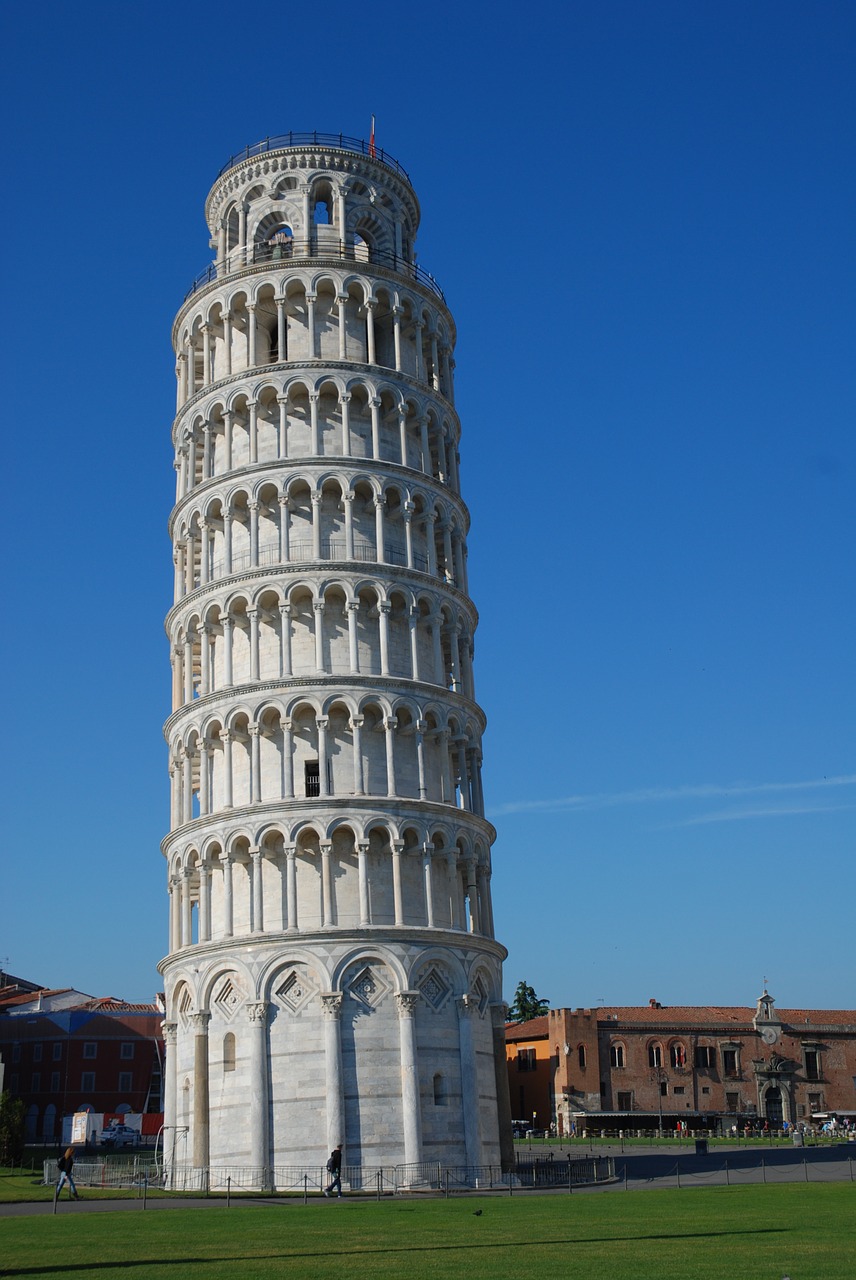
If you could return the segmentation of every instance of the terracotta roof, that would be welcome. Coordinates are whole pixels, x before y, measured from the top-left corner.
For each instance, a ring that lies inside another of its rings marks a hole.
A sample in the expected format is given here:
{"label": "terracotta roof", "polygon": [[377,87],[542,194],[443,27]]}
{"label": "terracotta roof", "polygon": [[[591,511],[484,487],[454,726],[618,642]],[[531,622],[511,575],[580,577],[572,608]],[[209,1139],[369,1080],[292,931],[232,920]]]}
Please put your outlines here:
{"label": "terracotta roof", "polygon": [[4,996],[0,988],[0,1006],[5,1007],[31,1003],[38,1003],[39,997],[50,997],[65,994],[74,990],[71,988],[49,989],[41,988],[36,991],[30,991]]}
{"label": "terracotta roof", "polygon": [[[657,1008],[646,1006],[629,1007],[612,1006],[598,1007],[597,1014],[598,1024],[617,1020],[621,1023],[642,1023],[653,1026],[666,1025],[677,1022],[698,1024],[713,1023],[732,1025],[750,1025],[756,1014],[756,1007],[700,1006],[668,1006]],[[789,1025],[848,1025],[856,1024],[856,1011],[828,1010],[800,1010],[774,1009],[781,1023]]]}
{"label": "terracotta roof", "polygon": [[542,1015],[521,1023],[512,1023],[506,1024],[506,1040],[515,1040],[532,1039],[546,1037],[548,1030],[548,1015]]}

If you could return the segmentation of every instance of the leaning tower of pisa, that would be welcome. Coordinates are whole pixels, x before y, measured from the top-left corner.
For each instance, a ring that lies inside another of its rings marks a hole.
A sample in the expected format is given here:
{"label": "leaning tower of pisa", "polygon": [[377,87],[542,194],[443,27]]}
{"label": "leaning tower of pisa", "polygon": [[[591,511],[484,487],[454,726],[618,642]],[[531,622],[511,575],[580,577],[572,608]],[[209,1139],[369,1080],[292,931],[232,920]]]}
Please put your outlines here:
{"label": "leaning tower of pisa", "polygon": [[171,786],[171,829],[163,843],[170,897],[169,953],[161,964],[167,1000],[165,1152],[177,1167],[241,1166],[275,1183],[277,1167],[318,1166],[340,1141],[350,1171],[390,1165],[499,1163],[507,1111],[501,971],[505,950],[495,939],[490,889],[492,826],[485,820],[481,781],[483,714],[475,699],[472,657],[477,616],[466,587],[468,515],[459,486],[459,422],[453,402],[454,323],[438,282],[415,261],[419,205],[405,169],[378,148],[340,136],[288,134],[234,155],[218,176],[204,207],[216,260],[191,286],[173,326],[178,389],[173,435],[177,493],[170,523],[175,571],[174,604],[167,619],[173,674],[173,709],[166,725]]}

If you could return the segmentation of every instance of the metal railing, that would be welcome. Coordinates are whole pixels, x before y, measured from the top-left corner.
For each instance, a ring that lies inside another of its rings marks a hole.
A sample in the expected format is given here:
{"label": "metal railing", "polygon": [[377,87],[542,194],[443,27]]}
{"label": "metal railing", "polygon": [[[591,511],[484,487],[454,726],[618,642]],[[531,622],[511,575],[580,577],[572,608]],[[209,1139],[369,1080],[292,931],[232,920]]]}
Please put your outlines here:
{"label": "metal railing", "polygon": [[[231,574],[241,573],[251,568],[271,567],[283,563],[295,564],[315,562],[315,558],[311,542],[290,542],[288,561],[281,561],[278,547],[260,548],[255,566],[249,552],[233,553],[231,561]],[[368,564],[379,563],[374,546],[354,544],[352,556],[347,556],[345,539],[321,539],[321,559],[325,561],[351,561]],[[385,564],[407,568],[406,548],[396,544],[386,544],[384,550]],[[211,563],[210,581],[227,575],[225,558],[219,557]],[[427,556],[417,553],[413,553],[413,568],[422,572],[428,572]]]}
{"label": "metal railing", "polygon": [[327,242],[295,241],[264,243],[248,246],[247,252],[240,248],[231,250],[224,261],[212,263],[196,276],[185,296],[185,302],[201,287],[218,279],[223,279],[247,266],[270,262],[291,261],[310,262],[328,259],[342,260],[380,266],[413,280],[425,287],[445,303],[445,294],[433,275],[414,262],[393,251],[380,250],[364,245],[352,245],[337,239]]}
{"label": "metal railing", "polygon": [[[382,1166],[342,1166],[342,1185],[345,1193],[386,1194],[422,1191],[449,1194],[493,1190],[518,1190],[598,1184],[615,1178],[615,1169],[612,1157],[598,1157],[575,1160],[520,1162],[512,1171],[503,1171],[499,1165],[445,1165],[439,1162]],[[157,1164],[154,1160],[138,1158],[128,1162],[100,1159],[74,1162],[75,1184],[85,1188],[130,1189],[144,1186],[182,1193],[265,1192],[319,1194],[330,1184],[331,1174],[322,1166],[273,1166],[264,1168],[230,1165],[200,1168],[179,1164]],[[55,1161],[44,1160],[43,1177],[45,1185],[56,1182],[59,1176]]]}
{"label": "metal railing", "polygon": [[218,173],[218,178],[236,165],[255,156],[267,154],[272,151],[293,147],[313,147],[334,148],[362,155],[389,168],[410,184],[409,174],[398,161],[382,148],[376,146],[371,140],[359,139],[345,135],[313,132],[290,132],[286,134],[266,138],[255,144],[247,145],[244,150],[231,156]]}

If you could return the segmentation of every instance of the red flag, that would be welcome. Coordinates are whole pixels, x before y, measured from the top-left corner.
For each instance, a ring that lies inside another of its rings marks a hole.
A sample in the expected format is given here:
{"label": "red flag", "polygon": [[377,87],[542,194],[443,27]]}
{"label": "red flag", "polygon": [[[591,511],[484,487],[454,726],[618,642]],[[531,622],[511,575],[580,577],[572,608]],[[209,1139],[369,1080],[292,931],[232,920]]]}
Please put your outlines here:
{"label": "red flag", "polygon": [[375,116],[372,114],[371,121],[371,128],[369,146],[370,157],[375,158],[376,154],[375,141]]}

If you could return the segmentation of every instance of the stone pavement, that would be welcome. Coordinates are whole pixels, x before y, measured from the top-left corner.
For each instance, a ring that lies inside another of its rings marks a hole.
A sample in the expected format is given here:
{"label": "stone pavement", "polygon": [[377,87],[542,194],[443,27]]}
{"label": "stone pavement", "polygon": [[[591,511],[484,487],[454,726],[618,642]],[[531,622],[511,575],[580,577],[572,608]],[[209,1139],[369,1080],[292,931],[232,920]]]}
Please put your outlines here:
{"label": "stone pavement", "polygon": [[[714,1148],[706,1155],[698,1155],[690,1148],[671,1151],[659,1147],[633,1148],[622,1152],[618,1144],[611,1148],[599,1146],[596,1154],[614,1157],[616,1174],[615,1182],[573,1187],[573,1195],[645,1189],[682,1188],[769,1183],[850,1181],[856,1185],[856,1143],[842,1143],[828,1146],[803,1148],[779,1147]],[[60,1200],[57,1214],[158,1211],[179,1208],[209,1209],[226,1207],[225,1197],[166,1198],[156,1197],[114,1200],[88,1199],[84,1188],[79,1201]],[[52,1215],[53,1201],[0,1203],[0,1217]],[[302,1196],[254,1197],[234,1196],[233,1206],[303,1208]],[[567,1195],[567,1190],[560,1187],[515,1188],[514,1195]],[[339,1207],[375,1201],[375,1195],[346,1195]],[[457,1192],[453,1198],[465,1195],[508,1197],[508,1190]],[[413,1193],[418,1198],[440,1198],[441,1192]],[[327,1204],[322,1196],[311,1194],[308,1203]],[[554,1164],[563,1163],[567,1156],[554,1152]]]}

